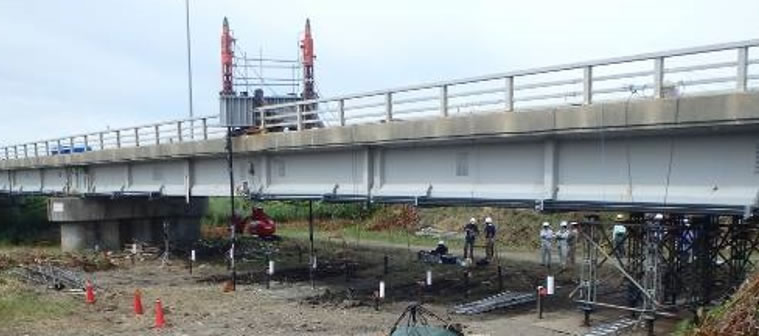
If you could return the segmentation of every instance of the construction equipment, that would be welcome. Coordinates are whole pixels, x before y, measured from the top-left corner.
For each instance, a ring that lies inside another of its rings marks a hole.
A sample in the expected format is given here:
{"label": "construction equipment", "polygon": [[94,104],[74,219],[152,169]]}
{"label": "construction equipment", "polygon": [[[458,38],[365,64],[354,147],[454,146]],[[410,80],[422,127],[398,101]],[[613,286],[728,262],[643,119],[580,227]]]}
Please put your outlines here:
{"label": "construction equipment", "polygon": [[236,217],[234,220],[236,231],[237,233],[254,235],[262,239],[275,239],[276,227],[275,221],[265,213],[261,207],[252,207],[250,215],[243,218]]}

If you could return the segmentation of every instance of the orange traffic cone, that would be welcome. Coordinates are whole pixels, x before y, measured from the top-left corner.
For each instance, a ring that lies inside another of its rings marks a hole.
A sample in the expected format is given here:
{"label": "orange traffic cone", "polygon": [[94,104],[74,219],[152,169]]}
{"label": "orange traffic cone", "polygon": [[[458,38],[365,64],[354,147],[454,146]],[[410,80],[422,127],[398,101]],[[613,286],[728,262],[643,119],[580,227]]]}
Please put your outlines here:
{"label": "orange traffic cone", "polygon": [[93,287],[89,279],[86,283],[85,289],[86,293],[85,298],[86,303],[90,304],[94,304],[96,300],[95,301],[95,296],[94,292]]}
{"label": "orange traffic cone", "polygon": [[138,288],[134,293],[134,298],[133,302],[134,312],[137,315],[142,315],[143,313],[143,308],[141,300],[141,294]]}
{"label": "orange traffic cone", "polygon": [[162,306],[160,299],[156,299],[155,308],[155,328],[161,328],[165,326],[164,314]]}

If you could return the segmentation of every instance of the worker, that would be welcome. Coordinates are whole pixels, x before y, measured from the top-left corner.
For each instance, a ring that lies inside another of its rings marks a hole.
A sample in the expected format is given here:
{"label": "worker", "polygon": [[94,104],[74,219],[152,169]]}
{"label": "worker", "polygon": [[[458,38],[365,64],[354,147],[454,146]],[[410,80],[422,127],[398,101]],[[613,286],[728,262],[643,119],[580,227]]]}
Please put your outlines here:
{"label": "worker", "polygon": [[541,258],[541,265],[550,268],[551,262],[551,251],[552,241],[554,237],[553,231],[551,230],[549,222],[543,222],[541,232],[540,230]]}
{"label": "worker", "polygon": [[615,220],[617,224],[614,224],[612,234],[614,242],[614,250],[616,257],[620,258],[625,256],[625,248],[624,244],[626,232],[626,228],[623,224],[624,219],[624,215],[620,214],[617,214]]}
{"label": "worker", "polygon": [[556,234],[556,240],[560,263],[562,268],[566,268],[566,261],[568,250],[568,245],[567,241],[569,236],[568,224],[567,221],[561,221],[559,230]]}
{"label": "worker", "polygon": [[570,226],[569,233],[567,239],[568,250],[567,259],[567,264],[572,268],[575,264],[576,248],[577,242],[579,235],[578,223],[575,221],[571,221]]}
{"label": "worker", "polygon": [[694,232],[691,227],[689,218],[683,219],[684,228],[681,234],[680,243],[679,245],[680,249],[681,258],[683,258],[687,264],[692,261],[692,257],[693,245],[695,238]]}
{"label": "worker", "polygon": [[486,247],[485,245],[486,253],[486,258],[491,260],[494,256],[495,252],[494,248],[495,244],[496,228],[491,217],[485,217],[485,224],[486,224],[484,229],[486,241]]}
{"label": "worker", "polygon": [[448,254],[448,248],[443,240],[440,240],[436,248],[430,252],[431,254],[441,256]]}
{"label": "worker", "polygon": [[476,238],[479,233],[479,230],[476,223],[476,218],[472,217],[469,222],[464,228],[465,234],[464,259],[470,258],[474,258],[473,250],[474,252],[474,245]]}

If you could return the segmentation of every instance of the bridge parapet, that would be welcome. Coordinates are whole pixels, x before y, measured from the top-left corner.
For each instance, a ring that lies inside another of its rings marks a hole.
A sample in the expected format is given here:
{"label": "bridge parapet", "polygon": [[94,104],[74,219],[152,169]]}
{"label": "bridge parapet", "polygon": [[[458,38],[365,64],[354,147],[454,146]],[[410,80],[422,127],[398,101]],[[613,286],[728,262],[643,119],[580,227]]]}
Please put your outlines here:
{"label": "bridge parapet", "polygon": [[[249,112],[260,116],[249,120],[263,120],[262,127],[270,131],[286,129],[295,131],[318,127],[336,127],[359,124],[395,122],[404,120],[443,117],[498,111],[512,111],[588,105],[601,101],[655,99],[677,96],[719,92],[740,93],[757,87],[759,78],[759,58],[749,58],[759,47],[759,39],[698,47],[539,68],[347,95],[329,98],[265,106]],[[214,115],[90,133],[15,145],[0,148],[0,160],[21,159],[114,149],[151,146],[223,137],[225,130],[218,125],[219,115]],[[269,111],[278,111],[276,118]]]}

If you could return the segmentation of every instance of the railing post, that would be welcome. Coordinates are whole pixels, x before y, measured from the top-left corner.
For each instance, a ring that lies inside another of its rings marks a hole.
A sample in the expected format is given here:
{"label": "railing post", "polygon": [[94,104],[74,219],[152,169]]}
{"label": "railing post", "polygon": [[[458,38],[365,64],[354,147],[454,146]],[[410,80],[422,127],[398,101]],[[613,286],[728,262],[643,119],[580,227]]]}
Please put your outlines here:
{"label": "railing post", "polygon": [[296,126],[298,131],[302,130],[303,128],[303,113],[302,115],[303,106],[299,104],[297,105],[296,106]]}
{"label": "railing post", "polygon": [[739,47],[738,50],[737,68],[736,81],[736,90],[740,92],[745,92],[747,89],[748,65],[748,47]]}
{"label": "railing post", "polygon": [[14,157],[15,159],[19,159],[20,158],[19,147],[20,146],[16,145],[14,147]]}
{"label": "railing post", "polygon": [[4,150],[5,155],[5,159],[9,159],[8,160],[10,159],[9,152],[9,148],[7,147],[5,147]]}
{"label": "railing post", "polygon": [[266,131],[266,110],[263,108],[258,108],[260,115],[259,117],[261,121],[260,120],[260,125],[261,131]]}
{"label": "railing post", "polygon": [[180,121],[178,122],[177,123],[177,138],[178,142],[182,142],[183,141],[182,128],[182,122]]}
{"label": "railing post", "polygon": [[70,137],[69,140],[69,144],[70,148],[69,153],[72,154],[74,153],[74,147],[75,141],[74,137]]}
{"label": "railing post", "polygon": [[207,126],[207,118],[202,118],[202,129],[203,139],[206,140],[208,139]]}
{"label": "railing post", "polygon": [[139,130],[138,128],[134,128],[135,148],[140,146],[139,137]]}
{"label": "railing post", "polygon": [[155,140],[155,144],[158,145],[160,144],[160,125],[155,125],[154,128]]}
{"label": "railing post", "polygon": [[121,148],[121,134],[120,130],[116,130],[115,132],[116,136],[116,146],[117,148]]}
{"label": "railing post", "polygon": [[33,145],[34,147],[34,155],[35,157],[39,157],[38,145],[39,144],[35,142]]}
{"label": "railing post", "polygon": [[338,111],[340,126],[344,126],[346,125],[345,114],[345,104],[344,99],[340,99],[339,101],[338,99]]}
{"label": "railing post", "polygon": [[28,145],[26,144],[23,145],[24,151],[24,158],[28,158],[29,157],[28,152]]}
{"label": "railing post", "polygon": [[385,121],[389,123],[390,122],[391,122],[393,117],[392,114],[393,111],[392,106],[392,94],[391,92],[387,92],[386,94],[385,92]]}
{"label": "railing post", "polygon": [[99,140],[100,150],[104,150],[105,149],[104,144],[104,136],[103,132],[101,132],[98,134]]}
{"label": "railing post", "polygon": [[506,111],[509,112],[513,111],[514,105],[514,77],[506,77],[505,80],[505,101]]}
{"label": "railing post", "polygon": [[664,94],[664,87],[663,89],[664,81],[664,57],[657,57],[654,62],[654,98],[663,98]]}
{"label": "railing post", "polygon": [[84,135],[84,150],[85,152],[88,151],[89,147],[88,135]]}
{"label": "railing post", "polygon": [[46,156],[50,156],[50,150],[49,141],[45,141],[45,154]]}
{"label": "railing post", "polygon": [[583,104],[592,104],[592,66],[585,66],[583,73]]}
{"label": "railing post", "polygon": [[444,118],[448,116],[448,86],[443,84],[440,88],[440,106],[441,114]]}
{"label": "railing post", "polygon": [[58,155],[62,154],[61,149],[61,141],[59,138],[57,141],[56,139],[57,149],[57,153]]}

